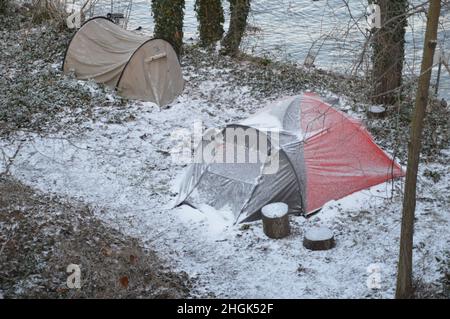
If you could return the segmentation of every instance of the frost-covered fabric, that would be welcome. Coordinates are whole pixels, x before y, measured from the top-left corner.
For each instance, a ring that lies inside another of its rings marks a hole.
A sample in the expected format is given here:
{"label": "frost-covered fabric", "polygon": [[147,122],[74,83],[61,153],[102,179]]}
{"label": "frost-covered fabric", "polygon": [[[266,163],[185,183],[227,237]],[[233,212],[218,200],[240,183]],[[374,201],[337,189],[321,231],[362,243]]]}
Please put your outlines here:
{"label": "frost-covered fabric", "polygon": [[392,160],[382,149],[375,144],[370,134],[361,123],[327,104],[321,101],[319,97],[313,94],[304,94],[299,109],[301,116],[301,131],[305,134],[304,151],[307,186],[303,191],[306,193],[307,203],[306,213],[310,213],[320,208],[330,200],[336,200],[355,192],[384,182],[397,177],[404,176],[404,172],[399,165]]}
{"label": "frost-covered fabric", "polygon": [[[227,125],[224,130],[240,127],[255,130],[266,138],[272,156],[276,155],[277,169],[273,172],[273,162],[269,162],[270,156],[264,163],[193,163],[180,187],[178,204],[186,203],[197,208],[204,204],[219,210],[224,208],[231,209],[237,222],[250,221],[260,218],[260,209],[270,202],[283,202],[288,204],[290,213],[310,214],[320,208],[328,201],[338,199],[357,191],[404,175],[401,167],[376,145],[370,135],[360,123],[325,103],[316,95],[308,93],[303,95],[288,98],[274,103],[255,115],[239,123]],[[237,139],[226,143],[247,143],[242,140]],[[235,145],[241,147],[252,149],[252,145]],[[214,152],[219,152],[222,145],[218,145]]]}

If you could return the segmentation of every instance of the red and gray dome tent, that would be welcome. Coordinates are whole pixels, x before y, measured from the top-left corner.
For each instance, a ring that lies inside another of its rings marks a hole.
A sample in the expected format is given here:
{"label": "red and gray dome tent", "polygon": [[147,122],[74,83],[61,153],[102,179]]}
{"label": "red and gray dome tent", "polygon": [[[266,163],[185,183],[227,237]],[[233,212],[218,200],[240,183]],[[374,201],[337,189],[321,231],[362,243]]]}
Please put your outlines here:
{"label": "red and gray dome tent", "polygon": [[[225,150],[244,148],[249,155],[255,149],[259,152],[264,144],[270,145],[270,154],[265,159],[251,162],[248,154],[243,162],[236,161],[236,156],[230,161],[208,161],[198,160],[189,167],[181,186],[177,205],[187,204],[200,209],[206,204],[219,210],[225,208],[233,211],[237,222],[250,221],[260,218],[260,209],[268,203],[281,201],[287,203],[291,213],[301,213],[307,215],[316,211],[329,201],[338,199],[355,192],[404,175],[402,168],[377,146],[370,135],[360,122],[326,104],[315,94],[308,93],[301,96],[291,97],[275,103],[253,116],[237,124],[231,124],[213,134],[207,132],[199,145],[210,154],[223,154]],[[262,138],[255,139],[234,137],[239,129],[250,137],[252,130]],[[208,149],[208,144],[213,140],[220,141]],[[262,143],[263,138],[267,138],[267,143]]]}
{"label": "red and gray dome tent", "polygon": [[152,39],[124,29],[103,17],[95,17],[85,22],[73,37],[67,49],[63,65],[64,73],[74,72],[77,78],[83,80],[91,79],[117,89],[119,94],[128,98],[154,102],[161,106],[170,103],[183,91],[184,85],[181,68],[175,51],[167,41],[160,39]]}

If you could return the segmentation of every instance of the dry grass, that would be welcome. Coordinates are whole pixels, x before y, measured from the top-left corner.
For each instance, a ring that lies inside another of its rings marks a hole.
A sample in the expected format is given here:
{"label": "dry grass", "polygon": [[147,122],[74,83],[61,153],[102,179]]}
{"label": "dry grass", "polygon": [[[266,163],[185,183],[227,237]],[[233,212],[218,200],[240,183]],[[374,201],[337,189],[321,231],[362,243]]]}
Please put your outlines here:
{"label": "dry grass", "polygon": [[414,287],[415,291],[414,292],[414,299],[450,299],[450,287],[447,278],[447,283],[444,283],[444,286],[442,286],[438,283],[433,284],[425,283],[421,280],[416,280]]}
{"label": "dry grass", "polygon": [[66,5],[65,0],[33,0],[31,6],[33,13],[33,17],[32,19],[34,23],[41,23],[45,21],[50,21],[54,22],[58,25],[62,26],[66,24],[66,19],[68,15],[65,9]]}
{"label": "dry grass", "polygon": [[6,12],[9,5],[9,0],[0,0],[0,14],[2,14]]}
{"label": "dry grass", "polygon": [[[96,218],[90,208],[84,204],[71,202],[66,199],[39,193],[10,178],[0,178],[0,294],[7,298],[181,298],[189,296],[189,282],[186,274],[172,272],[164,265],[154,252],[143,248],[138,240],[126,236],[104,224]],[[66,268],[70,264],[79,264],[81,269],[81,289],[68,289]]]}

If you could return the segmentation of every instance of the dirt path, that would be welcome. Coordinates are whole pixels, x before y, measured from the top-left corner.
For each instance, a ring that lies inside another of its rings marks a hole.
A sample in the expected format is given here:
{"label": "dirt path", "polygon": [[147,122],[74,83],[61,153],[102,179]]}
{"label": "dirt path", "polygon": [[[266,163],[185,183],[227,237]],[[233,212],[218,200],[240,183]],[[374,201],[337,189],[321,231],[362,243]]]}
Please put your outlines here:
{"label": "dirt path", "polygon": [[[9,178],[0,178],[0,294],[5,298],[181,298],[189,296],[189,281],[186,273],[176,273],[169,270],[153,251],[144,248],[141,242],[134,238],[127,236],[107,226],[95,217],[91,209],[86,205],[55,196],[46,195]],[[65,269],[71,264],[79,265],[81,289],[69,289],[66,283],[69,275]]]}

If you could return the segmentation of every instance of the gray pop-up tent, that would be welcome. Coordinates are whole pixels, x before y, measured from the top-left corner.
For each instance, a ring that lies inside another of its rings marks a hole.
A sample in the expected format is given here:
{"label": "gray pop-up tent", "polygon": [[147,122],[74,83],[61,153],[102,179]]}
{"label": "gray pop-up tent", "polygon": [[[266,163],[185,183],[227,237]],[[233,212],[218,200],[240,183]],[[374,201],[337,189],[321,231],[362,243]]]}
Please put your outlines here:
{"label": "gray pop-up tent", "polygon": [[[198,147],[194,163],[190,166],[181,185],[177,205],[187,204],[200,209],[206,205],[219,209],[227,209],[233,212],[237,222],[250,221],[260,217],[260,209],[268,203],[281,201],[287,203],[291,213],[311,214],[321,208],[326,202],[341,198],[352,193],[403,175],[401,167],[376,145],[361,123],[320,100],[317,95],[309,93],[301,96],[291,97],[270,105],[259,113],[237,124],[230,124],[215,133],[207,132]],[[262,156],[256,158],[255,153]]]}
{"label": "gray pop-up tent", "polygon": [[128,98],[154,102],[161,106],[170,103],[183,91],[184,85],[181,68],[176,53],[170,44],[166,40],[148,38],[124,29],[103,17],[95,17],[84,23],[74,36],[67,49],[63,65],[64,73],[74,72],[78,79],[86,80],[91,79],[97,82],[116,88],[119,94]]}

